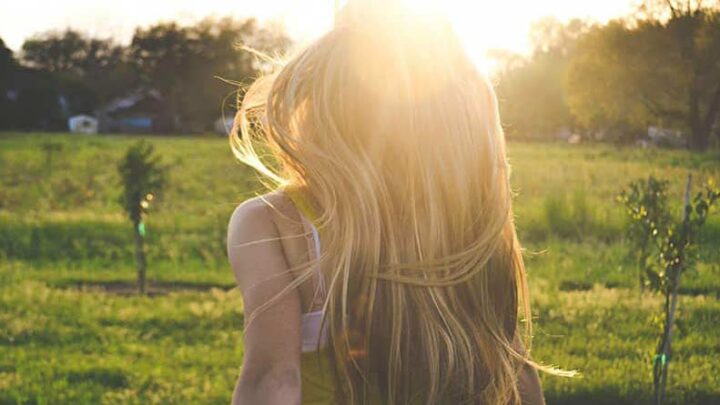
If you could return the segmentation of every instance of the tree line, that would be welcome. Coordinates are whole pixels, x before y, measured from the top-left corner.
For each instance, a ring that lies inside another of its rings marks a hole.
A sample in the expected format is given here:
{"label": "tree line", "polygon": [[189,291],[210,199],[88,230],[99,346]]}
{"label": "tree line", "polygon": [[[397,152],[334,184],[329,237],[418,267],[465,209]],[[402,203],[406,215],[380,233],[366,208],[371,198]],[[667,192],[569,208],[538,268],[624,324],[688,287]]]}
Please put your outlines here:
{"label": "tree line", "polygon": [[720,1],[676,0],[649,0],[642,3],[634,15],[600,24],[574,20],[564,24],[552,19],[540,20],[532,29],[533,54],[527,57],[497,52],[495,56],[503,62],[496,79],[501,106],[509,136],[548,137],[564,130],[620,142],[631,142],[646,136],[650,126],[678,130],[691,149],[702,150],[720,143],[718,116],[720,112]]}
{"label": "tree line", "polygon": [[[551,18],[536,22],[531,34],[534,50],[529,57],[496,50],[490,56],[499,63],[494,76],[508,137],[553,138],[560,134],[580,134],[585,137],[627,143],[646,137],[650,126],[676,133],[689,148],[701,150],[720,144],[720,0],[645,0],[633,15],[601,24],[578,20],[562,23]],[[234,108],[234,88],[216,77],[242,82],[257,76],[264,69],[254,56],[237,48],[241,43],[272,54],[282,54],[291,44],[283,29],[259,25],[254,19],[205,19],[189,27],[168,21],[137,29],[129,45],[120,45],[109,39],[90,38],[74,30],[41,34],[26,40],[17,56],[0,42],[0,129],[65,129],[68,114],[91,113],[101,106],[136,89],[155,89],[162,95],[162,112],[168,132],[198,132],[207,130],[220,115],[224,101],[231,100]],[[13,88],[13,82],[24,82],[20,92]]]}
{"label": "tree line", "polygon": [[122,45],[111,39],[93,38],[73,29],[42,33],[26,40],[16,56],[0,38],[0,129],[61,130],[67,128],[67,116],[79,114],[92,114],[103,105],[137,90],[153,90],[162,95],[161,114],[166,122],[167,131],[197,132],[207,130],[221,114],[223,100],[235,101],[235,97],[226,97],[238,88],[220,80],[225,79],[242,82],[258,75],[263,68],[254,56],[237,48],[242,44],[269,53],[282,53],[291,43],[281,27],[263,26],[253,19],[209,18],[192,25],[184,26],[174,22],[163,22],[144,28],[136,28],[130,44]]}

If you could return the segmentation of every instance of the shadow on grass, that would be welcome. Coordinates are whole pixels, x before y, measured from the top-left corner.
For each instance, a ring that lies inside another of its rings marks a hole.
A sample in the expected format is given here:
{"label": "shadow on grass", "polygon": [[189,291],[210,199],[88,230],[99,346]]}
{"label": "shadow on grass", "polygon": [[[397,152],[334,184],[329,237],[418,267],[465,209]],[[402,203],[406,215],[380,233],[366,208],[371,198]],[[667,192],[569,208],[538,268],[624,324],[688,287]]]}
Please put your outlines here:
{"label": "shadow on grass", "polygon": [[129,386],[129,381],[128,377],[123,370],[99,367],[95,367],[84,370],[73,370],[68,372],[66,376],[67,379],[70,384],[76,384],[89,382],[99,384],[105,387],[114,389],[125,388]]}
{"label": "shadow on grass", "polygon": [[[575,405],[579,404],[588,405],[622,405],[649,404],[653,403],[650,391],[651,387],[645,392],[638,391],[626,393],[621,393],[611,387],[599,387],[598,389],[569,393],[546,393],[546,401],[548,405]],[[678,398],[670,391],[666,393],[666,399],[663,403],[668,405],[673,404],[681,404],[685,405],[696,404],[720,404],[720,394],[700,390],[692,392],[686,392]]]}
{"label": "shadow on grass", "polygon": [[[136,295],[138,290],[136,282],[118,280],[114,281],[92,281],[77,279],[61,279],[50,284],[54,287],[71,289],[75,289],[83,291],[100,292],[124,296]],[[172,292],[187,291],[201,292],[213,289],[220,289],[224,291],[228,291],[235,287],[233,284],[197,282],[171,281],[149,281],[146,292],[148,296],[162,296]]]}
{"label": "shadow on grass", "polygon": [[[680,295],[689,296],[705,296],[714,297],[720,299],[720,291],[715,285],[691,285],[687,286],[680,286],[678,291]],[[558,288],[561,291],[567,292],[578,291],[589,291],[593,289],[595,283],[589,281],[565,279],[560,281]],[[615,281],[608,281],[603,283],[597,283],[608,289],[623,288],[628,288]]]}
{"label": "shadow on grass", "polygon": [[49,260],[83,260],[97,258],[103,258],[111,260],[118,260],[133,255],[132,234],[126,224],[97,221],[86,221],[29,223],[18,220],[5,220],[0,223],[0,251],[7,259],[32,260],[42,259]]}

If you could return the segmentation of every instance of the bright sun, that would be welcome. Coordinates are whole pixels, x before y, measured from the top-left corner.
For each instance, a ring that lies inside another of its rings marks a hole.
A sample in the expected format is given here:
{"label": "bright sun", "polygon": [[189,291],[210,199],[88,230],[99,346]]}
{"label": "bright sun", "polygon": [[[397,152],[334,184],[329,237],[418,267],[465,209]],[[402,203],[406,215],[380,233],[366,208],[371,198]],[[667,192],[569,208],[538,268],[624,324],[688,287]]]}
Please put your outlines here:
{"label": "bright sun", "polygon": [[400,0],[406,5],[411,7],[420,13],[440,16],[448,19],[461,40],[470,58],[474,60],[479,69],[485,72],[491,70],[486,56],[487,50],[492,48],[492,44],[487,40],[493,36],[493,32],[497,34],[496,25],[500,25],[497,19],[485,21],[482,17],[482,8],[477,1],[437,0]]}
{"label": "bright sun", "polygon": [[[583,18],[598,21],[604,21],[632,12],[635,0],[549,0],[545,1],[529,0],[507,0],[496,2],[477,0],[399,0],[419,12],[445,16],[452,24],[470,56],[482,71],[491,71],[492,67],[486,56],[488,49],[502,49],[520,53],[528,53],[531,47],[529,34],[532,23],[541,18],[549,16],[564,21],[574,18]],[[290,29],[301,33],[300,37],[311,39],[332,25],[330,21],[325,24],[317,24],[318,18],[308,18],[309,9],[305,8],[303,12],[295,15],[286,14],[286,23]],[[347,0],[327,0],[323,2],[314,2],[317,6],[331,9],[335,6],[342,6]],[[324,12],[316,8],[317,16]],[[332,14],[326,13],[330,20]]]}
{"label": "bright sun", "polygon": [[[506,19],[500,18],[479,1],[455,0],[398,0],[420,14],[432,15],[448,19],[461,40],[469,55],[476,63],[479,69],[488,72],[491,68],[485,54],[489,49],[504,48],[521,49],[527,45],[527,31],[523,25],[523,19]],[[341,7],[348,0],[334,0],[335,7]],[[491,9],[499,9],[496,5]],[[381,0],[376,3],[381,4]]]}

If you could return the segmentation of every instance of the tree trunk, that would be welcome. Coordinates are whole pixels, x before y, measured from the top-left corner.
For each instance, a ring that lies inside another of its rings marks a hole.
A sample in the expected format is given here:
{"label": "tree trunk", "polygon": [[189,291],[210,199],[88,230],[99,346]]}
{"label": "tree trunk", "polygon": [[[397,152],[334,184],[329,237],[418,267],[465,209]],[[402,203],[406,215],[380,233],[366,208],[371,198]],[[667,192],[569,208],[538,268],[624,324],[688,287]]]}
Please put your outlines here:
{"label": "tree trunk", "polygon": [[664,399],[667,371],[667,352],[669,349],[668,340],[670,329],[672,325],[670,311],[670,295],[665,295],[664,311],[665,321],[663,327],[663,334],[657,349],[653,364],[654,401],[654,405],[661,405]]}
{"label": "tree trunk", "polygon": [[[684,247],[682,247],[678,256],[678,262],[675,269],[674,276],[671,280],[670,291],[666,290],[664,310],[665,314],[665,320],[663,334],[653,365],[653,379],[655,391],[654,399],[656,405],[661,405],[664,400],[670,358],[672,350],[672,337],[674,320],[677,306],[680,277],[685,266],[684,259]],[[692,175],[688,174],[684,198],[682,230],[683,234],[681,241],[681,246],[683,246],[688,239],[689,214],[690,199],[692,180]]]}
{"label": "tree trunk", "polygon": [[144,295],[146,291],[146,260],[144,248],[144,241],[139,229],[139,223],[134,224],[134,230],[135,252],[137,268],[138,284],[138,292],[140,295]]}
{"label": "tree trunk", "polygon": [[705,131],[700,128],[696,128],[692,131],[689,145],[690,149],[698,152],[705,151],[707,148],[709,143],[708,141],[709,136],[709,132]]}
{"label": "tree trunk", "polygon": [[713,132],[714,127],[717,120],[718,113],[720,110],[720,77],[716,77],[717,82],[716,87],[709,104],[704,118],[703,125],[703,130],[706,134],[706,140],[710,141],[709,140]]}
{"label": "tree trunk", "polygon": [[668,0],[667,4],[672,13],[671,26],[674,35],[679,46],[682,59],[690,64],[688,72],[691,76],[688,91],[688,108],[687,123],[691,132],[687,143],[690,149],[698,151],[706,150],[708,143],[709,130],[705,130],[704,120],[701,116],[701,95],[704,88],[701,82],[702,71],[697,58],[698,51],[695,39],[700,26],[700,22],[696,13],[690,9],[686,10],[674,6]]}
{"label": "tree trunk", "polygon": [[691,132],[688,146],[693,150],[698,151],[702,151],[706,149],[708,144],[708,131],[706,131],[700,116],[700,102],[697,87],[693,82],[693,88],[690,89],[689,100],[689,116],[688,116]]}

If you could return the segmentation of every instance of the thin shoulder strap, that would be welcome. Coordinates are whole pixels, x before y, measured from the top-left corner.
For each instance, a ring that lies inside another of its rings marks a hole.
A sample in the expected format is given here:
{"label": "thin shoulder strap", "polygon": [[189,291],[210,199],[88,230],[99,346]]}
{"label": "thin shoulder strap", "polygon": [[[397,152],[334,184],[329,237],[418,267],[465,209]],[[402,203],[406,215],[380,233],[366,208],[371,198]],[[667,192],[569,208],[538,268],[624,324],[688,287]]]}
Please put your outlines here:
{"label": "thin shoulder strap", "polygon": [[[320,256],[321,252],[319,233],[317,227],[302,214],[303,223],[304,221],[310,229],[313,241],[314,251],[314,260],[318,260]],[[326,295],[325,281],[319,266],[316,266],[316,270],[318,278],[318,283],[321,294]]]}
{"label": "thin shoulder strap", "polygon": [[[299,211],[303,223],[310,229],[313,240],[314,252],[314,260],[319,259],[321,252],[319,233],[317,228],[309,218],[314,218],[313,211],[303,198],[301,194],[297,192],[297,190],[290,188],[283,190]],[[319,266],[316,266],[316,270],[318,278],[318,283],[319,291],[324,297],[326,294],[325,280],[320,270]]]}
{"label": "thin shoulder strap", "polygon": [[314,247],[315,259],[318,259],[320,256],[320,246],[319,233],[316,227],[313,223],[306,219],[305,219],[311,231],[314,244]]}

